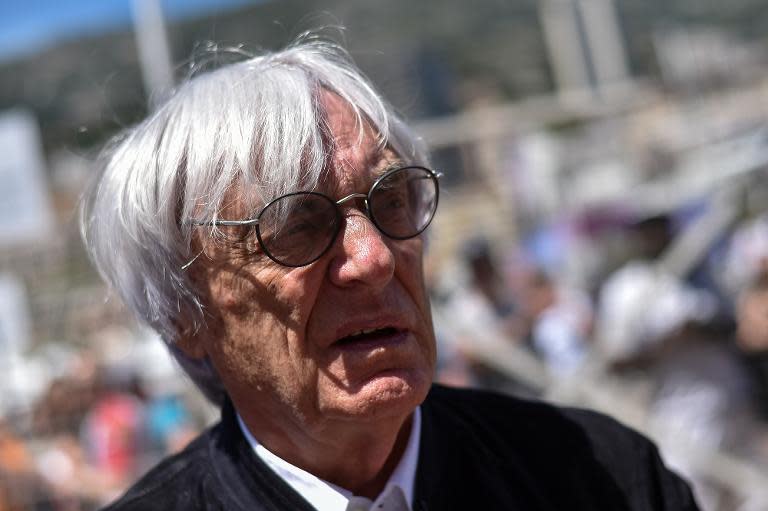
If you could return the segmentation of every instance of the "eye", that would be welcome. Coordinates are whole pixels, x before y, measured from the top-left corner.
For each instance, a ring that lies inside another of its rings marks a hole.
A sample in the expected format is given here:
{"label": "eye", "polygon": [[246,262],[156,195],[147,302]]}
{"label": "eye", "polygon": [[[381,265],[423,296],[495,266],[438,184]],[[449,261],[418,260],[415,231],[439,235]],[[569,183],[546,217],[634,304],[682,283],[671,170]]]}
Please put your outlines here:
{"label": "eye", "polygon": [[314,259],[326,249],[338,230],[336,205],[328,198],[319,194],[307,193],[299,193],[285,196],[271,203],[260,215],[259,234],[266,252],[272,257],[288,265],[301,265]]}
{"label": "eye", "polygon": [[309,215],[300,215],[300,218],[290,218],[286,223],[275,235],[284,237],[295,236],[302,236],[307,234],[318,227],[317,223],[317,219]]}
{"label": "eye", "polygon": [[377,190],[376,199],[376,204],[380,210],[391,210],[404,208],[407,204],[407,195],[405,187],[394,185],[384,185]]}

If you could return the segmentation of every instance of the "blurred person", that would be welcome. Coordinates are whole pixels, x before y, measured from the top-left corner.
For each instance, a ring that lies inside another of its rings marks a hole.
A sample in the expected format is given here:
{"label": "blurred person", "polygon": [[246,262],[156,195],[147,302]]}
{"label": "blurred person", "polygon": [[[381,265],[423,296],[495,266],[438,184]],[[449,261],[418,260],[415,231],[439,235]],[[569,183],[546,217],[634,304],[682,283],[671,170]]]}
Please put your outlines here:
{"label": "blurred person", "polygon": [[[744,288],[736,300],[736,326],[735,343],[749,383],[747,395],[754,413],[755,419],[752,429],[744,435],[740,446],[742,454],[768,468],[768,268],[764,268],[751,283]],[[755,495],[755,505],[748,501],[742,508],[746,511],[758,510],[764,501]]]}
{"label": "blurred person", "polygon": [[93,468],[87,463],[79,439],[68,433],[61,433],[49,438],[45,439],[37,449],[36,458],[37,471],[49,487],[52,506],[56,511],[74,511],[94,509],[107,500],[114,497],[114,490],[111,481],[107,480],[107,475]]}
{"label": "blurred person", "polygon": [[719,277],[721,286],[734,298],[742,291],[758,279],[768,265],[768,214],[764,213],[747,219],[739,224],[728,241],[727,248],[721,264]]}
{"label": "blurred person", "polygon": [[[449,359],[439,366],[441,373],[444,365],[451,370],[457,369],[466,375],[464,383],[483,388],[521,393],[525,391],[517,382],[485,362],[479,352],[494,352],[502,344],[516,341],[520,336],[522,329],[511,294],[488,239],[482,236],[476,236],[465,241],[462,247],[459,271],[449,273],[446,285],[446,298],[440,309],[445,310],[450,329],[437,328],[438,338],[443,344],[439,359]],[[478,332],[477,325],[484,325],[482,331]]]}
{"label": "blurred person", "polygon": [[345,510],[528,509],[547,510],[644,509],[697,510],[689,486],[666,468],[649,440],[598,414],[482,392],[434,386],[435,340],[422,263],[424,232],[437,208],[438,174],[430,169],[424,148],[336,45],[310,40],[196,76],[185,83],[147,119],[115,140],[104,157],[104,171],[83,205],[85,240],[100,272],[131,308],[162,335],[175,357],[208,398],[222,407],[222,420],[179,453],[156,466],[109,509]]}
{"label": "blurred person", "polygon": [[475,238],[468,241],[463,248],[463,258],[469,273],[469,284],[480,296],[491,309],[492,313],[499,318],[509,318],[514,311],[515,307],[498,264],[494,258],[490,244],[486,238]]}
{"label": "blurred person", "polygon": [[35,404],[33,414],[33,428],[38,435],[46,436],[64,432],[77,435],[82,418],[93,404],[95,397],[95,382],[93,378],[83,379],[69,373],[52,381],[39,401]]}
{"label": "blurred person", "polygon": [[46,511],[52,509],[52,502],[50,489],[42,478],[38,476],[34,463],[34,457],[25,440],[15,433],[9,424],[0,416],[0,511],[23,511],[34,510]]}
{"label": "blurred person", "polygon": [[591,332],[592,314],[592,306],[587,295],[574,289],[567,289],[559,285],[542,270],[534,270],[525,280],[522,291],[524,298],[520,299],[524,315],[530,324],[528,335],[530,344],[537,355],[541,357],[552,374],[558,376],[567,376],[573,374],[583,363],[587,354],[589,336]]}
{"label": "blurred person", "polygon": [[708,479],[697,474],[689,453],[678,445],[683,438],[700,448],[735,453],[748,459],[764,463],[768,460],[768,437],[764,426],[760,422],[760,413],[765,410],[765,387],[760,387],[761,360],[765,360],[761,345],[768,349],[768,338],[765,333],[768,325],[768,280],[760,277],[740,294],[735,307],[735,325],[715,314],[714,299],[701,299],[701,292],[657,269],[653,277],[635,287],[637,301],[636,318],[647,329],[636,329],[631,335],[641,335],[634,350],[613,361],[613,369],[644,375],[643,379],[650,384],[649,414],[667,431],[660,443],[667,453],[670,464],[694,481],[700,501],[705,508],[713,507],[722,495],[721,489],[714,487]]}
{"label": "blurred person", "polygon": [[105,485],[115,490],[124,487],[136,473],[146,450],[144,435],[144,405],[140,396],[135,393],[135,379],[132,374],[126,373],[124,368],[107,367],[102,368],[99,374],[95,400],[82,422],[80,435],[84,444],[87,462],[101,475]]}
{"label": "blurred person", "polygon": [[768,421],[768,265],[764,265],[762,272],[758,274],[753,282],[744,289],[737,298],[736,309],[736,344],[742,356],[752,383],[752,399],[758,409],[763,420]]}
{"label": "blurred person", "polygon": [[673,240],[672,220],[666,214],[643,219],[631,226],[628,239],[635,252],[629,261],[608,276],[599,289],[595,335],[598,348],[605,359],[614,365],[620,366],[643,354],[647,350],[654,351],[665,339],[676,335],[688,322],[704,322],[716,313],[717,301],[705,291],[694,288],[675,275],[665,269],[660,258]]}
{"label": "blurred person", "polygon": [[173,393],[162,393],[151,398],[146,405],[145,416],[145,424],[149,442],[154,449],[167,454],[178,452],[189,443],[196,433],[191,416],[181,397]]}
{"label": "blurred person", "polygon": [[705,475],[701,475],[690,451],[690,445],[705,452],[728,452],[756,459],[755,411],[750,400],[749,380],[731,341],[732,324],[690,323],[678,329],[633,360],[633,369],[642,369],[651,387],[649,410],[652,420],[663,428],[664,434],[659,440],[667,455],[669,463],[693,482],[702,507],[706,509],[715,508],[722,495],[722,490]]}

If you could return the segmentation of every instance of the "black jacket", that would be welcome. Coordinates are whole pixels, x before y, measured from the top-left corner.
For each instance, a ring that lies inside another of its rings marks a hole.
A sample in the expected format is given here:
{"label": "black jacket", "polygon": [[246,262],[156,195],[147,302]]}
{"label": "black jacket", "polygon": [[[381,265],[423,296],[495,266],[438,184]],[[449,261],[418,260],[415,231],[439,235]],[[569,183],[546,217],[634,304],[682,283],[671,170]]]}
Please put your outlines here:
{"label": "black jacket", "polygon": [[[600,414],[582,410],[562,408],[479,391],[452,389],[435,385],[422,407],[422,433],[414,497],[414,511],[462,510],[579,511],[698,510],[687,484],[664,466],[654,445],[641,435]],[[237,511],[286,510],[313,510],[311,506],[266,466],[254,453],[239,429],[232,406],[227,404],[223,410],[221,422],[203,434],[182,452],[161,462],[121,498],[109,507],[109,511],[229,510]]]}

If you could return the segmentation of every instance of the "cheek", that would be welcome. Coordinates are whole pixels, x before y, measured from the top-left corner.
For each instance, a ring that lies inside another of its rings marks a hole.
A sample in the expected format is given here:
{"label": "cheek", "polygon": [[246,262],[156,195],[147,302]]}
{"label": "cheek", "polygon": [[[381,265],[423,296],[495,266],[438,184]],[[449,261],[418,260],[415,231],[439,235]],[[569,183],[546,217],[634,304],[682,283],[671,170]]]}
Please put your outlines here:
{"label": "cheek", "polygon": [[222,273],[211,283],[212,313],[218,326],[210,331],[208,351],[221,372],[250,385],[279,387],[307,385],[313,371],[305,337],[306,323],[314,296],[312,291],[315,287],[303,274],[287,272],[269,272],[251,273],[243,271]]}
{"label": "cheek", "polygon": [[430,301],[424,274],[423,259],[423,241],[420,237],[412,240],[406,240],[398,254],[398,263],[396,269],[396,277],[404,288],[418,310],[424,329],[421,333],[422,341],[422,347],[426,356],[433,365],[436,357],[436,344],[433,327]]}
{"label": "cheek", "polygon": [[311,385],[313,370],[306,362],[306,357],[296,349],[297,344],[288,321],[263,310],[253,308],[247,315],[223,313],[221,320],[222,327],[221,334],[211,340],[214,345],[208,347],[208,352],[226,387],[235,395],[248,395],[252,397],[254,393],[271,402],[293,402]]}
{"label": "cheek", "polygon": [[403,245],[397,253],[398,261],[396,267],[396,274],[397,278],[405,288],[413,300],[420,310],[429,310],[429,300],[424,276],[423,259],[423,241],[419,238],[402,241]]}
{"label": "cheek", "polygon": [[245,265],[241,267],[230,267],[218,271],[214,277],[209,279],[209,302],[229,326],[236,327],[240,325],[262,332],[276,330],[282,324],[291,331],[299,328],[309,295],[308,291],[311,287],[304,282],[301,275],[296,275],[281,268],[264,267],[260,265]]}

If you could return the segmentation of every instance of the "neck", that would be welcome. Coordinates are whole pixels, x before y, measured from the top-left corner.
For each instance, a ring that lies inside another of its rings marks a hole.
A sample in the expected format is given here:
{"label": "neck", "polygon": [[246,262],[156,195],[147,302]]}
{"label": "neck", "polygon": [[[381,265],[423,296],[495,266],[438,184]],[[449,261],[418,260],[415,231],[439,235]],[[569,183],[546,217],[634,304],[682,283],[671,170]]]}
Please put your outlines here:
{"label": "neck", "polygon": [[241,415],[243,421],[253,435],[267,449],[282,459],[324,480],[350,491],[356,495],[374,499],[380,494],[404,453],[409,440],[413,419],[412,415],[399,419],[377,420],[375,424],[351,425],[346,423],[330,425],[308,434],[308,430],[301,428],[283,428],[277,432],[271,428],[263,428],[264,417],[248,417]]}

